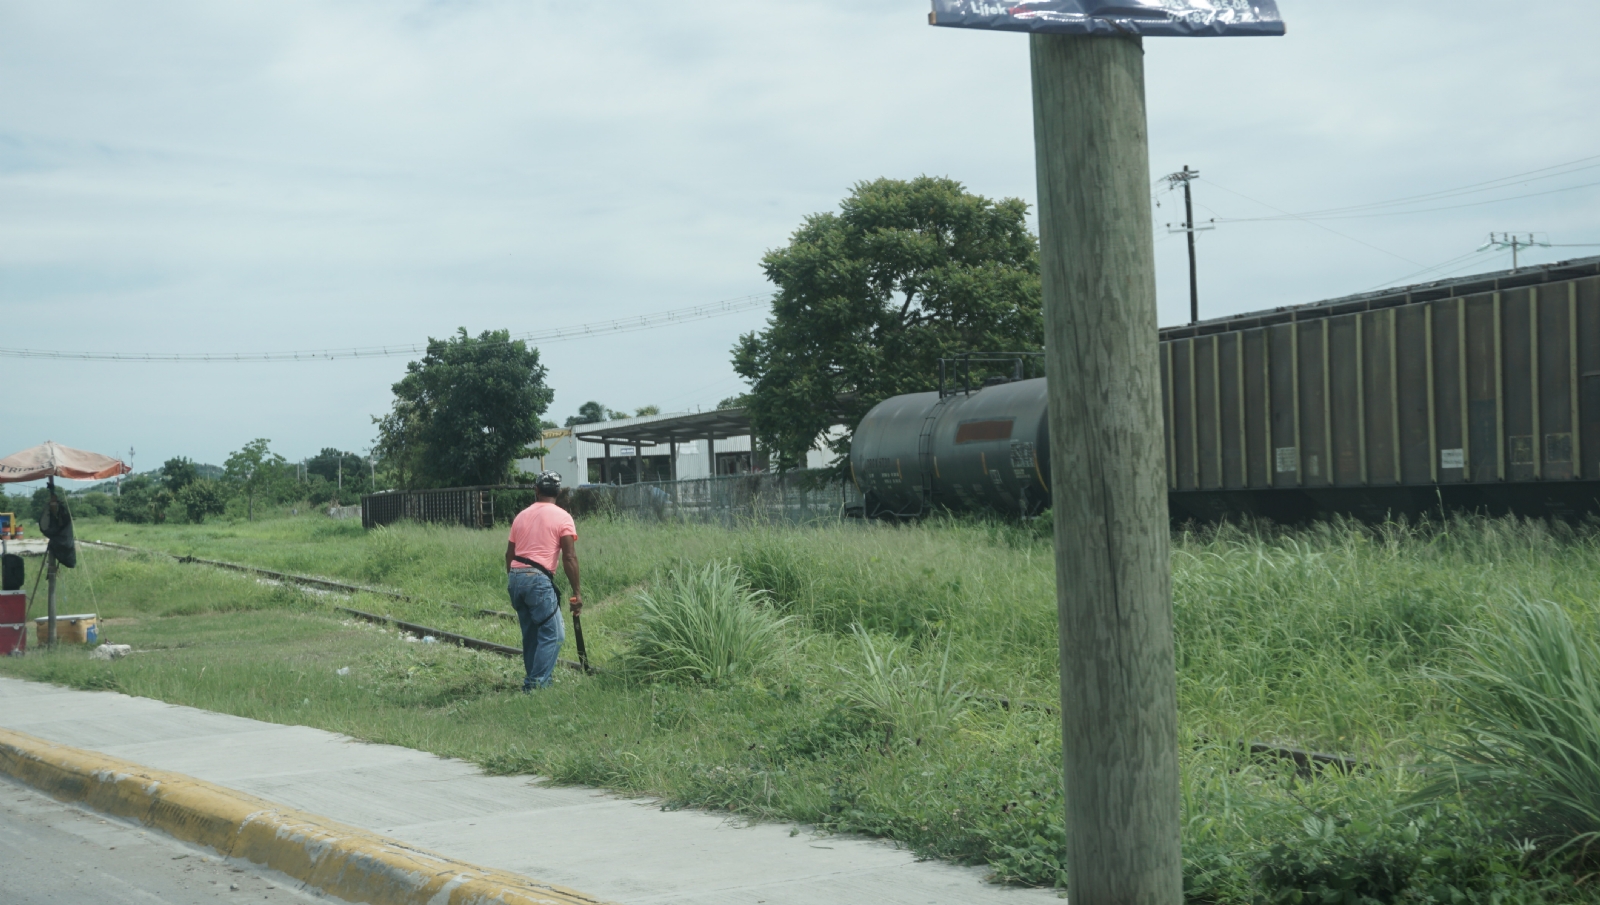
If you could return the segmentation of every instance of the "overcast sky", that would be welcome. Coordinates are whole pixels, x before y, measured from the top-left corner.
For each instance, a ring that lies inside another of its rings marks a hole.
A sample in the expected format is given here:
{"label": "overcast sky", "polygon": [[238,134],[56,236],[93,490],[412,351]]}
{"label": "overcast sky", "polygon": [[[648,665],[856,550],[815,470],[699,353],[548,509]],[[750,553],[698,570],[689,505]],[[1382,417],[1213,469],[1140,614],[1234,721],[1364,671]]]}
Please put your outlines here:
{"label": "overcast sky", "polygon": [[[945,175],[984,195],[1035,198],[1026,37],[928,27],[920,0],[660,4],[361,0],[139,3],[0,0],[0,347],[108,352],[255,352],[416,343],[463,328],[526,332],[670,310],[769,291],[758,262],[810,213],[833,208],[860,179]],[[1438,3],[1281,0],[1288,37],[1147,41],[1152,179],[1187,165],[1200,169],[1198,218],[1250,218],[1328,209],[1458,188],[1600,154],[1600,16],[1591,0],[1549,0],[1508,14],[1503,0]],[[256,436],[293,460],[329,445],[364,451],[408,359],[265,364],[74,363],[0,358],[0,456],[47,439],[116,455],[134,447],[139,471],[176,454],[215,464]],[[1556,244],[1600,243],[1600,186],[1599,168],[1401,208],[1423,212],[1360,219],[1227,222],[1200,238],[1201,301],[1205,317],[1305,302],[1438,275],[1508,266],[1509,255],[1470,254],[1491,231],[1540,231]],[[542,346],[559,422],[590,398],[618,408],[694,409],[740,391],[728,349],[766,316],[750,311],[698,323]],[[1187,321],[1187,264],[1173,194],[1157,194],[1158,278],[1162,324]],[[1533,262],[1600,253],[1598,247],[1535,250]],[[1521,200],[1455,206],[1570,187]]]}

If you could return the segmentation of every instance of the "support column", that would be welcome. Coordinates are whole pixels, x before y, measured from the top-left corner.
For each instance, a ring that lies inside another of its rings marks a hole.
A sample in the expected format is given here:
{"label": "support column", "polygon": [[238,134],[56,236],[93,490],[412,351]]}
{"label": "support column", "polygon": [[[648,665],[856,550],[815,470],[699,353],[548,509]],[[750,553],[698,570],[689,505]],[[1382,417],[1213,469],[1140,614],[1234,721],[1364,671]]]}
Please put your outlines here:
{"label": "support column", "polygon": [[605,484],[609,483],[609,463],[611,448],[610,442],[606,442],[603,446],[604,456],[602,463],[600,478],[600,483]]}
{"label": "support column", "polygon": [[1168,518],[1166,504],[1142,45],[1136,38],[1032,35],[1031,50],[1055,535],[1069,898],[1076,905],[1179,905],[1183,898]]}
{"label": "support column", "polygon": [[57,642],[57,586],[58,564],[53,552],[46,552],[47,581],[47,649],[55,649]]}
{"label": "support column", "polygon": [[714,443],[714,435],[708,434],[707,439],[708,470],[708,475],[713,478],[717,476]]}

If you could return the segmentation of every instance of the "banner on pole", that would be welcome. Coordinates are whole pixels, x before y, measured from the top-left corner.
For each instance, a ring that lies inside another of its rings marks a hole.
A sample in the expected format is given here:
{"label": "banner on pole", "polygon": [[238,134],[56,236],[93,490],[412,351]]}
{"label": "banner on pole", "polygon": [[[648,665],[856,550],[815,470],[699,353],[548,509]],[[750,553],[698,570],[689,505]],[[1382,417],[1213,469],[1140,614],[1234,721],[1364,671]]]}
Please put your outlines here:
{"label": "banner on pole", "polygon": [[934,0],[929,22],[937,26],[1061,34],[1201,37],[1220,36],[1280,36],[1286,31],[1274,0],[1009,0]]}

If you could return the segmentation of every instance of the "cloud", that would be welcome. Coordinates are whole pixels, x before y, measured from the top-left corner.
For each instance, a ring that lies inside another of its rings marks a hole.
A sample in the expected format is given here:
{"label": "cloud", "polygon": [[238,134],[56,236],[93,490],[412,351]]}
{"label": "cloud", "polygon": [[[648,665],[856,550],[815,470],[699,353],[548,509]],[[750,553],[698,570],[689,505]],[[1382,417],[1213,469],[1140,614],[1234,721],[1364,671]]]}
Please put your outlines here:
{"label": "cloud", "polygon": [[[593,4],[481,2],[61,3],[7,2],[0,53],[0,310],[7,346],[143,351],[273,350],[416,342],[457,328],[525,331],[682,307],[765,290],[758,262],[810,213],[833,208],[859,179],[946,174],[987,195],[1034,198],[1026,37],[926,28],[920,2]],[[1294,211],[1431,191],[1596,153],[1600,127],[1574,112],[1593,109],[1600,68],[1578,29],[1510,28],[1486,0],[1435,8],[1354,0],[1339,4],[1285,4],[1286,39],[1150,40],[1147,50],[1153,178],[1189,163],[1204,173],[1195,193],[1204,217],[1271,213],[1224,188]],[[10,363],[53,389],[49,402],[9,393],[0,408],[13,447],[51,439],[89,448],[217,460],[259,435],[293,458],[330,445],[364,448],[405,361],[231,366]],[[1214,315],[1355,292],[1469,251],[1490,229],[1541,229],[1571,241],[1597,241],[1590,192],[1459,212],[1323,224],[1239,223],[1203,235],[1200,245],[1202,306]],[[738,334],[762,324],[759,312],[657,331],[546,347],[559,420],[587,398],[622,406],[711,404],[737,390],[726,354]],[[1181,241],[1157,230],[1162,322],[1187,316],[1187,265]],[[1540,7],[1552,22],[1588,11],[1571,0]]]}

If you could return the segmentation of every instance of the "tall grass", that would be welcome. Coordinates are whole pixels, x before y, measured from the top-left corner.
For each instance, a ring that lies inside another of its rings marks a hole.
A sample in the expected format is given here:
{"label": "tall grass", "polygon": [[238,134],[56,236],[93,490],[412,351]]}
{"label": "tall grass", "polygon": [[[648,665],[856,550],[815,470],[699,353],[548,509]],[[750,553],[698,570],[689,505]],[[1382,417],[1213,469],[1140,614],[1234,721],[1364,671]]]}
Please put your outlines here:
{"label": "tall grass", "polygon": [[637,594],[637,626],[622,661],[630,672],[652,679],[687,679],[716,684],[747,677],[786,651],[785,629],[792,618],[776,616],[765,604],[766,592],[752,590],[737,565],[717,560],[702,567],[670,570],[654,589]]}
{"label": "tall grass", "polygon": [[907,662],[902,648],[888,640],[877,641],[859,625],[853,625],[852,631],[860,656],[860,667],[838,667],[847,680],[841,689],[843,698],[865,715],[884,733],[886,744],[896,735],[917,744],[953,729],[966,711],[967,698],[950,673],[948,645],[937,662],[926,660],[919,664]]}
{"label": "tall grass", "polygon": [[1449,746],[1450,770],[1426,788],[1423,796],[1436,798],[1464,792],[1512,815],[1518,830],[1552,844],[1558,852],[1572,847],[1590,849],[1600,838],[1600,649],[1592,622],[1580,629],[1565,611],[1550,602],[1517,599],[1488,627],[1473,627],[1463,632],[1465,662],[1438,676],[1467,714],[1462,741]]}
{"label": "tall grass", "polygon": [[[1011,882],[1058,884],[1064,879],[1059,722],[1042,708],[1002,710],[988,700],[1051,702],[1059,695],[1053,562],[1048,540],[1009,526],[966,521],[740,530],[591,519],[579,523],[590,656],[603,665],[623,665],[651,606],[664,611],[681,601],[676,587],[717,563],[744,574],[746,609],[784,622],[778,640],[801,642],[794,655],[753,654],[759,681],[629,682],[564,674],[554,693],[529,703],[515,696],[514,668],[503,671],[341,626],[313,651],[309,639],[278,640],[270,625],[309,626],[316,604],[235,576],[209,579],[200,567],[130,561],[95,572],[101,611],[149,621],[116,631],[138,644],[188,630],[165,615],[181,607],[217,624],[251,625],[250,658],[193,648],[96,667],[60,659],[0,664],[1,669],[100,685],[271,719],[299,721],[573,782],[892,838],[925,855],[985,863]],[[1460,738],[1473,714],[1449,689],[1476,663],[1463,638],[1491,639],[1510,599],[1543,600],[1586,627],[1600,614],[1600,532],[1512,519],[1461,519],[1375,528],[1340,521],[1293,530],[1261,525],[1225,526],[1175,533],[1173,559],[1186,874],[1192,900],[1243,902],[1281,893],[1314,901],[1337,872],[1351,891],[1400,889],[1402,900],[1428,901],[1434,887],[1459,889],[1466,900],[1520,901],[1551,882],[1555,901],[1587,896],[1506,841],[1504,821],[1474,793],[1407,809],[1421,782],[1416,764]],[[373,533],[304,516],[250,525],[85,526],[80,535],[395,587],[432,603],[371,600],[358,605],[471,635],[517,643],[514,624],[458,613],[437,600],[504,610],[503,534],[409,524]],[[1307,777],[1247,754],[1248,740],[1356,755],[1365,770]],[[745,668],[667,659],[677,628],[661,631],[663,675],[746,676]],[[343,683],[292,673],[313,653],[319,669],[351,665],[356,681]],[[970,694],[961,710],[913,700],[929,689]],[[231,606],[261,609],[257,614],[205,615]],[[210,663],[203,685],[193,682],[197,663]]]}

